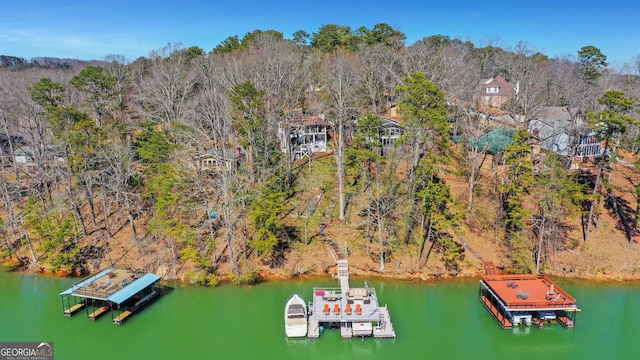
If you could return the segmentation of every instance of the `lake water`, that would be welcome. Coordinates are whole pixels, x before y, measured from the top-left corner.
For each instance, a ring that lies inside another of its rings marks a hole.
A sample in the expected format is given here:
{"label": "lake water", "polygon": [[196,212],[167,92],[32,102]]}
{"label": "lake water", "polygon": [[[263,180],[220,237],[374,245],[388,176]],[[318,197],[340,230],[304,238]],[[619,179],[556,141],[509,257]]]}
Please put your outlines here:
{"label": "lake water", "polygon": [[[110,314],[94,322],[87,319],[84,310],[71,318],[63,316],[59,293],[71,286],[74,279],[0,271],[0,341],[36,341],[54,342],[56,359],[374,359],[547,359],[635,359],[640,357],[640,282],[593,282],[555,279],[557,283],[575,297],[583,311],[577,314],[575,329],[566,329],[557,324],[540,329],[536,327],[503,330],[478,300],[478,280],[453,280],[430,282],[403,282],[376,280],[368,281],[375,287],[381,305],[387,304],[398,338],[389,340],[374,338],[342,340],[338,330],[327,330],[317,339],[287,340],[284,334],[283,309],[289,296],[298,291],[308,301],[314,286],[338,287],[337,281],[323,278],[284,282],[271,282],[249,287],[222,286],[217,288],[204,288],[175,283],[168,283],[174,290],[120,326],[112,325]],[[351,279],[352,286],[361,286],[363,279]]]}

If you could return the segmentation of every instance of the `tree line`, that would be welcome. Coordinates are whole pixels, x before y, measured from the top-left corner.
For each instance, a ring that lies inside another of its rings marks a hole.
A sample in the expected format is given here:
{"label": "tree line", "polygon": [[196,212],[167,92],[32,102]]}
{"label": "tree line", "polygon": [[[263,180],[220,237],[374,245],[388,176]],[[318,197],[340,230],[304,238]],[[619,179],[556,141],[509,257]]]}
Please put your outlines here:
{"label": "tree line", "polygon": [[[587,216],[589,225],[602,202],[598,197],[609,185],[606,176],[618,148],[638,152],[639,57],[633,70],[621,74],[607,68],[606,56],[594,45],[578,49],[576,57],[548,58],[522,42],[507,48],[491,41],[479,48],[472,43],[436,34],[406,46],[404,34],[386,24],[354,30],[330,23],[311,35],[300,29],[290,41],[276,30],[257,30],[242,37],[231,36],[209,52],[172,43],[130,63],[120,55],[110,55],[103,64],[64,68],[27,67],[20,61],[3,56],[12,65],[0,71],[0,118],[2,122],[1,249],[3,259],[36,268],[88,271],[132,257],[147,271],[163,271],[168,278],[184,275],[193,282],[214,285],[224,271],[236,283],[254,282],[260,265],[282,267],[290,248],[313,243],[308,227],[321,216],[321,199],[335,198],[334,220],[356,228],[362,239],[351,240],[377,261],[381,272],[396,254],[410,253],[422,267],[436,253],[448,271],[457,272],[464,259],[464,248],[456,236],[469,226],[488,228],[517,272],[540,272],[550,255],[572,245],[567,243],[568,218]],[[596,183],[587,183],[567,167],[567,159],[551,154],[536,164],[526,123],[547,106],[579,107],[585,114],[585,126],[604,141],[607,155],[598,160]],[[500,172],[482,172],[487,149],[452,143],[450,135],[454,132],[469,141],[493,130],[477,108],[481,79],[500,75],[519,85],[519,95],[503,104],[501,111],[511,116],[514,140],[500,152]],[[297,116],[323,113],[331,124],[330,157],[296,160],[284,151],[277,129],[287,129]],[[193,166],[193,158],[207,150],[237,150],[245,159],[228,171],[204,172]],[[382,117],[393,108],[402,119],[403,133],[391,151],[383,149]],[[454,196],[446,179],[452,176],[467,183],[463,198]],[[28,149],[31,159],[27,165],[15,161],[19,149]]]}

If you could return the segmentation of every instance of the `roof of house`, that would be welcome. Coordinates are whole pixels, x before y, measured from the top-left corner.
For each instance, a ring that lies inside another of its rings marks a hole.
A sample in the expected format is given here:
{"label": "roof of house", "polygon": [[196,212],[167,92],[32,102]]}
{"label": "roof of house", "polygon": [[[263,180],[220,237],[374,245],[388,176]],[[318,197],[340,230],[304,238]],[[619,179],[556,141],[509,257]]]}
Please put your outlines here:
{"label": "roof of house", "polygon": [[546,106],[548,107],[543,107],[535,114],[534,118],[542,120],[562,120],[571,121],[582,112],[577,108],[570,108],[558,106]]}
{"label": "roof of house", "polygon": [[[499,75],[494,78],[484,79],[482,81],[482,88],[495,87],[499,87],[500,91],[497,95],[516,95],[516,85],[513,84],[500,75]],[[491,95],[490,93],[486,95]]]}
{"label": "roof of house", "polygon": [[317,115],[313,115],[309,116],[298,117],[291,119],[291,123],[294,124],[309,126],[314,125],[329,125],[329,122],[322,117]]}
{"label": "roof of house", "polygon": [[398,121],[389,117],[383,116],[382,119],[382,127],[401,127],[401,126]]}
{"label": "roof of house", "polygon": [[[565,107],[559,107],[544,107],[539,110],[529,123],[529,131],[533,133],[536,129],[540,132],[548,132],[547,128],[553,129],[553,134],[558,134],[564,132],[575,132],[580,126],[579,122],[574,121],[582,112],[577,108],[569,109]],[[547,134],[540,134],[541,136],[546,137],[550,136],[551,133]]]}

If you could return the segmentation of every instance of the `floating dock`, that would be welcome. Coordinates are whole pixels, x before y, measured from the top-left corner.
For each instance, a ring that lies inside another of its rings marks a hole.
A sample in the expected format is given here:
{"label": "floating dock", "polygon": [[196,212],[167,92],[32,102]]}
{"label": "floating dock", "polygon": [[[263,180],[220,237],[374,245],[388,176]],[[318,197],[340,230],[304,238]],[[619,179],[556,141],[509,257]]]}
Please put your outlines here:
{"label": "floating dock", "polygon": [[83,302],[79,303],[77,303],[74,305],[68,308],[64,309],[64,315],[69,317],[74,315],[77,312],[84,308],[87,305]]}
{"label": "floating dock", "polygon": [[480,281],[479,298],[482,303],[504,329],[509,329],[519,325],[530,326],[534,324],[541,328],[548,323],[553,323],[557,322],[568,328],[574,327],[575,323],[576,313],[580,311],[575,299],[546,276],[533,274],[519,275],[504,275],[494,274],[482,276]]}
{"label": "floating dock", "polygon": [[60,293],[63,309],[63,315],[72,316],[82,309],[86,309],[87,317],[91,320],[97,320],[108,312],[112,313],[112,323],[120,325],[134,313],[152,301],[162,293],[159,283],[160,276],[150,273],[142,274],[137,272],[121,269],[106,269],[75,284],[70,288]]}
{"label": "floating dock", "polygon": [[349,273],[347,260],[338,260],[338,277],[340,288],[313,288],[313,301],[309,303],[308,329],[307,336],[311,338],[318,338],[324,329],[340,328],[342,338],[372,336],[376,338],[395,338],[395,334],[388,310],[386,306],[379,306],[375,289],[365,282],[363,288],[349,288]]}

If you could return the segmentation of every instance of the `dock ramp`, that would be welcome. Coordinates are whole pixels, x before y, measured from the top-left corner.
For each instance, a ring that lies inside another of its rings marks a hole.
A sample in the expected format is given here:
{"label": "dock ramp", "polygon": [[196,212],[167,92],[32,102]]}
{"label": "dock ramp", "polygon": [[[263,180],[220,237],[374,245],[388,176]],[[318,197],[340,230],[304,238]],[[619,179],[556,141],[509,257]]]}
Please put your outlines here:
{"label": "dock ramp", "polygon": [[338,260],[337,264],[338,268],[338,277],[342,294],[347,294],[349,289],[349,268],[348,261],[343,259],[344,260]]}

